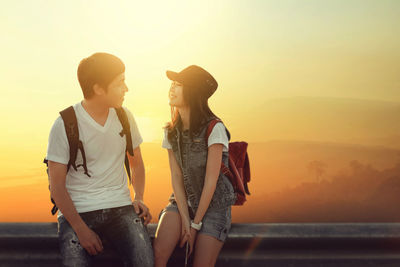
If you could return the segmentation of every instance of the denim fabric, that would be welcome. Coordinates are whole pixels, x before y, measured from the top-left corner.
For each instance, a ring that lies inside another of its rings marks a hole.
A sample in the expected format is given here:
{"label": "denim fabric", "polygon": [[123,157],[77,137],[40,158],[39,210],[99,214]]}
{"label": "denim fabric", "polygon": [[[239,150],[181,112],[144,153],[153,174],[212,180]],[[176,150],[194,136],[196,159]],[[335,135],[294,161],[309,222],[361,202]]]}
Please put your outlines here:
{"label": "denim fabric", "polygon": [[[124,266],[153,266],[153,253],[150,238],[141,218],[138,217],[132,205],[122,207],[98,210],[84,213],[80,213],[80,215],[89,228],[99,235],[100,239],[104,242],[108,242],[118,253],[124,262]],[[92,260],[95,256],[91,256],[80,244],[76,234],[64,216],[58,217],[58,227],[59,241],[63,264],[65,266],[91,266]]]}
{"label": "denim fabric", "polygon": [[[185,189],[188,200],[188,204],[196,211],[198,206],[203,188],[206,170],[208,151],[208,146],[206,136],[208,125],[211,120],[208,120],[208,122],[203,124],[199,132],[193,134],[192,139],[190,136],[188,131],[181,132],[178,126],[174,137],[170,142],[175,156],[182,171]],[[231,183],[227,177],[221,172],[220,172],[214,194],[210,203],[209,210],[219,210],[228,208],[235,203],[236,197]],[[222,159],[223,163],[228,167],[229,165],[229,156],[228,152],[223,152]],[[171,197],[172,201],[174,198],[172,195]]]}
{"label": "denim fabric", "polygon": [[[199,233],[208,235],[214,237],[220,241],[225,242],[231,227],[231,208],[230,206],[226,208],[219,210],[207,210],[207,211],[202,220],[202,227],[199,232]],[[161,212],[159,216],[160,218],[163,213],[167,211],[171,211],[179,213],[177,205],[175,201],[171,201]],[[192,220],[194,218],[194,213],[189,208],[189,214]]]}

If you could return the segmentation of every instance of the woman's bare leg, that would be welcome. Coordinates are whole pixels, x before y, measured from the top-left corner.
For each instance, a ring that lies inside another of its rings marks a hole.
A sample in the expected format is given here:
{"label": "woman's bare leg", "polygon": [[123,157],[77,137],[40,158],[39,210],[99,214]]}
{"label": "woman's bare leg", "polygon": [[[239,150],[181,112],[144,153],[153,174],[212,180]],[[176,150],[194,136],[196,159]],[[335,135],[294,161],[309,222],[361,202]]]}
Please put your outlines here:
{"label": "woman's bare leg", "polygon": [[171,211],[166,211],[161,217],[157,228],[153,245],[155,261],[155,267],[165,267],[180,238],[181,232],[181,218],[178,212]]}
{"label": "woman's bare leg", "polygon": [[208,235],[202,234],[198,234],[196,240],[194,259],[194,267],[210,266],[214,266],[218,257],[220,251],[223,246],[224,243],[220,241],[214,237]]}

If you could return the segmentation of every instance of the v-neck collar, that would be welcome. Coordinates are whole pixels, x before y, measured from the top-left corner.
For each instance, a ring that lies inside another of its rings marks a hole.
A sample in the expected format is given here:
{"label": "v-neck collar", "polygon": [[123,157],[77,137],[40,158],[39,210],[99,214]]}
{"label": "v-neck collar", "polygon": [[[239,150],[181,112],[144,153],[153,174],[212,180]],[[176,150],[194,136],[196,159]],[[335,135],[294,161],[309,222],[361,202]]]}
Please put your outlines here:
{"label": "v-neck collar", "polygon": [[89,123],[94,127],[100,131],[103,132],[105,132],[109,127],[112,114],[112,110],[110,107],[106,121],[103,127],[102,125],[101,125],[92,118],[90,114],[86,111],[81,102],[79,102],[78,107],[82,115],[86,120]]}

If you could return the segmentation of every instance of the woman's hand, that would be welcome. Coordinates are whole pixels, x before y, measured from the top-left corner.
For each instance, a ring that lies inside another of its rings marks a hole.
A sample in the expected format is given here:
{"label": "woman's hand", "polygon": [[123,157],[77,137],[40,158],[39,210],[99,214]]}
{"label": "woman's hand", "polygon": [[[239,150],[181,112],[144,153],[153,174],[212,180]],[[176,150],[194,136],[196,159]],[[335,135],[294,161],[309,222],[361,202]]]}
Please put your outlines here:
{"label": "woman's hand", "polygon": [[181,231],[180,244],[181,249],[185,244],[185,243],[189,241],[190,239],[191,232],[190,221],[186,219],[182,218],[181,223],[182,227]]}
{"label": "woman's hand", "polygon": [[193,251],[194,245],[197,235],[197,230],[193,228],[191,228],[189,240],[189,255],[188,253],[189,257]]}

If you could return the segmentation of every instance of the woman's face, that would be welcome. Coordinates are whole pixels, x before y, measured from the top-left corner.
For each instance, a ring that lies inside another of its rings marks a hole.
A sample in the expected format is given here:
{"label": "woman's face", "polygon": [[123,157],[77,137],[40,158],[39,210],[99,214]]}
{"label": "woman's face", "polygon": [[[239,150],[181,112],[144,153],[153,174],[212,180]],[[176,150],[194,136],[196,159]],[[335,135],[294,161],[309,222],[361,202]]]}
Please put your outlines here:
{"label": "woman's face", "polygon": [[174,81],[173,81],[170,88],[169,93],[169,105],[172,106],[179,108],[181,108],[185,106],[186,105],[184,101],[183,94],[183,85],[178,82]]}

